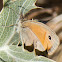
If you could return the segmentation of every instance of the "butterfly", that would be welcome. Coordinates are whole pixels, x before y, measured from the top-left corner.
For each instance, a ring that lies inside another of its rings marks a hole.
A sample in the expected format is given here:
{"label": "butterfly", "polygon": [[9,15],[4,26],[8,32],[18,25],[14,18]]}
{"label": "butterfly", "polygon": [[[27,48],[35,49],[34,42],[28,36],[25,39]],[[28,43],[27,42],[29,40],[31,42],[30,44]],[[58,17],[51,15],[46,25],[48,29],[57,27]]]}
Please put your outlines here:
{"label": "butterfly", "polygon": [[[35,20],[31,21],[33,20],[28,20],[23,22],[19,21],[18,23],[17,32],[20,33],[20,34],[21,39],[22,43],[24,49],[26,45],[27,48],[28,46],[27,50],[33,48],[32,50],[34,50],[36,54],[36,50],[39,50],[41,52],[46,51],[47,49],[48,55],[52,55],[58,47],[60,42],[59,43],[59,39],[55,32],[46,25],[40,22],[36,22]],[[30,48],[30,46],[32,46],[33,44],[33,47]]]}

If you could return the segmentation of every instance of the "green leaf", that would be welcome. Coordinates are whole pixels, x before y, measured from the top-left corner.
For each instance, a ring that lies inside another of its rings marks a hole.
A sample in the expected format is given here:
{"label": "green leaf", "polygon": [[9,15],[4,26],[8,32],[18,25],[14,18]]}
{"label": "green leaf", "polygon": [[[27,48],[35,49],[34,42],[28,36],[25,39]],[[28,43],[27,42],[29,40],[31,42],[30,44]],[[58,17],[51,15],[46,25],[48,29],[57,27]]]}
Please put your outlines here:
{"label": "green leaf", "polygon": [[14,46],[16,45],[10,45],[12,46],[7,46],[1,47],[4,49],[0,49],[0,56],[3,60],[4,58],[4,61],[11,62],[56,62],[52,60],[42,56],[35,56],[33,51],[32,53],[31,51],[31,53],[27,51],[25,51],[21,48],[23,47]]}
{"label": "green leaf", "polygon": [[[36,0],[3,0],[4,5],[3,3],[4,6],[1,12],[0,13],[0,62],[54,62],[54,61],[47,58],[43,57],[42,56],[38,57],[34,55],[34,52],[31,53],[23,50],[24,49],[20,46],[21,47],[17,46],[19,38],[19,34],[17,33],[15,29],[16,27],[17,26],[8,27],[4,27],[7,26],[14,24],[17,24],[18,20],[19,22],[20,15],[19,15],[23,10],[23,15],[27,13],[28,11],[32,9],[37,8],[35,5]],[[22,7],[17,7],[20,6]],[[2,26],[3,24],[4,26]]]}
{"label": "green leaf", "polygon": [[[28,14],[28,11],[32,10],[30,9],[38,8],[35,4],[36,0],[13,0],[15,1],[11,0],[5,0],[7,1],[3,1],[5,2],[4,5],[5,6],[12,5],[14,2],[15,5],[13,6],[16,6],[21,7],[19,9],[19,13],[21,13],[21,11],[24,16],[27,12]],[[13,8],[15,11],[14,7]],[[18,5],[16,5],[16,4],[17,4]],[[16,8],[17,8],[18,7],[16,7]],[[16,12],[17,12],[17,11],[16,10]]]}

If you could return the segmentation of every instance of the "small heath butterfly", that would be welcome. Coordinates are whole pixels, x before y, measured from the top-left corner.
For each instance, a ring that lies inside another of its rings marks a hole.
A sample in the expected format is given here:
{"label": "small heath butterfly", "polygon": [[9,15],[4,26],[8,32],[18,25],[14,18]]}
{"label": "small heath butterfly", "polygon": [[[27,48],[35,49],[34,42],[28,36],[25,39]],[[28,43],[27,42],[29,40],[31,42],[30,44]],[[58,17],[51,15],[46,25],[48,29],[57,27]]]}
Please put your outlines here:
{"label": "small heath butterfly", "polygon": [[[59,38],[58,37],[52,29],[51,29],[46,25],[42,23],[30,20],[26,21],[23,22],[19,21],[18,24],[17,32],[20,33],[21,36],[19,37],[21,37],[22,45],[25,46],[23,45],[28,46],[30,47],[32,44],[35,52],[35,48],[36,49],[42,52],[46,50],[47,50],[48,54],[49,55],[53,54],[58,47],[59,43]],[[30,48],[29,47],[29,49],[30,49]]]}

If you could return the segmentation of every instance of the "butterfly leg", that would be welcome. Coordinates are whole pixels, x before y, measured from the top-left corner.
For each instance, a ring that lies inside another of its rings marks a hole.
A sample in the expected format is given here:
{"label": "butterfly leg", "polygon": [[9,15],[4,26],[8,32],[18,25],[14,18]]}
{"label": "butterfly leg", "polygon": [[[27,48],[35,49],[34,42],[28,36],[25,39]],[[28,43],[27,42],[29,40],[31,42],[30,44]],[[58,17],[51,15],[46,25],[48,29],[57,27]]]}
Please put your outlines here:
{"label": "butterfly leg", "polygon": [[[24,51],[26,50],[24,49],[24,44],[26,44],[24,43],[24,38],[23,37],[22,34],[19,33],[19,45],[21,40],[22,49]],[[20,35],[21,35],[21,36]],[[21,38],[20,37],[21,37]]]}
{"label": "butterfly leg", "polygon": [[19,33],[19,40],[17,45],[19,46],[23,45],[21,43],[20,35],[20,31]]}

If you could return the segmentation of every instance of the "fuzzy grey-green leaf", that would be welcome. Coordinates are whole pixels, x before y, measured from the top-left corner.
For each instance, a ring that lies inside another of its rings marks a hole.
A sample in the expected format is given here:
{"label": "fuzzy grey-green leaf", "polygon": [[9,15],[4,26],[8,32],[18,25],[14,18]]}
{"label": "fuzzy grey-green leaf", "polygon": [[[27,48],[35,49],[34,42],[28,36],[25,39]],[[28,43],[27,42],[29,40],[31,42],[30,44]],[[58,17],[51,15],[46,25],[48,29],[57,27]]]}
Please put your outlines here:
{"label": "fuzzy grey-green leaf", "polygon": [[[19,47],[15,45],[10,45],[12,46],[7,46],[3,47],[3,48],[2,52],[0,49],[0,56],[4,61],[11,62],[56,62],[52,60],[42,56],[37,57],[39,56],[35,56],[34,52],[31,52],[31,53],[22,49],[22,47]],[[7,50],[4,49],[5,47],[6,49]]]}

